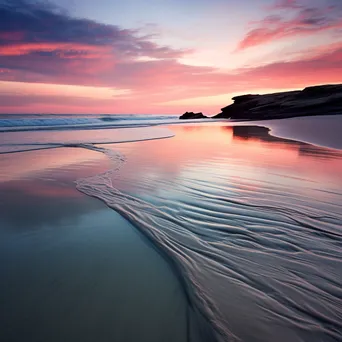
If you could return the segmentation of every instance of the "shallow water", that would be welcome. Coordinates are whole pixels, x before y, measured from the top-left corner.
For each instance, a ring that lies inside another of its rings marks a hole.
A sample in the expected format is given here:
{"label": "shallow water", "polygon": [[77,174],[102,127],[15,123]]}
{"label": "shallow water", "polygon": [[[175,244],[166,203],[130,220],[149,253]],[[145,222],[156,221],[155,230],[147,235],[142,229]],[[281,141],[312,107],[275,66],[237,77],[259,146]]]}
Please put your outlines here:
{"label": "shallow water", "polygon": [[177,136],[172,139],[134,144],[113,145],[111,149],[125,156],[126,162],[120,164],[119,171],[78,181],[78,188],[89,195],[102,199],[152,239],[157,246],[166,252],[185,281],[185,286],[192,300],[213,325],[219,339],[226,340],[259,341],[341,341],[342,319],[342,152],[272,137],[266,129],[258,127],[230,127],[216,126],[171,127]]}
{"label": "shallow water", "polygon": [[[98,156],[85,172],[73,172],[79,191],[100,199],[122,216],[141,232],[156,246],[169,264],[161,263],[157,273],[170,266],[173,274],[177,276],[180,296],[175,302],[176,307],[188,302],[195,322],[204,323],[203,317],[210,323],[216,338],[204,327],[201,336],[204,340],[245,341],[341,341],[342,326],[342,151],[335,150],[270,136],[267,128],[251,126],[234,127],[230,124],[194,125],[187,124],[169,126],[175,137],[168,139],[108,145],[92,145],[96,140],[90,131],[79,140],[80,151]],[[21,177],[21,166],[29,169],[25,175],[34,174],[55,182],[54,169],[64,170],[66,165],[60,162],[69,156],[74,170],[78,170],[82,159],[74,158],[71,149],[62,148],[46,152],[47,157],[32,163],[29,153],[13,154],[14,165],[9,159],[11,155],[2,155],[0,174],[9,185],[12,177]],[[126,317],[131,318],[133,311],[138,310],[138,316],[150,313],[149,307],[135,302]],[[173,302],[171,292],[162,292],[161,298],[168,303]],[[277,127],[285,134],[288,121],[280,120]],[[41,143],[51,143],[49,133],[42,133]],[[132,337],[110,335],[115,340],[137,340]],[[134,320],[131,326],[127,325],[120,331],[131,330],[140,325]],[[163,319],[158,332],[171,327]],[[39,164],[48,165],[42,177],[39,170]],[[171,312],[171,322],[177,325],[175,310]],[[183,319],[177,332],[184,337]],[[127,247],[121,255],[130,255],[133,247]],[[56,132],[56,141],[62,142],[63,133]],[[106,172],[103,162],[104,155],[110,163]],[[45,189],[47,198],[52,198],[54,192]],[[64,290],[73,292],[73,287],[67,283]],[[20,192],[10,208],[15,208],[15,201],[20,202]],[[18,278],[12,278],[14,284],[23,282]],[[157,284],[153,291],[157,294],[161,284]],[[180,341],[169,333],[170,341]],[[127,279],[122,282],[122,288],[129,283]],[[123,306],[118,306],[120,312],[126,312]],[[104,142],[109,142],[114,137],[108,136]],[[93,228],[95,220],[87,220]],[[138,296],[145,296],[146,287]],[[32,217],[39,217],[39,213],[33,212]],[[110,229],[102,235],[105,240]],[[106,242],[114,244],[115,237]],[[305,140],[312,139],[312,131]],[[80,240],[81,229],[75,241]],[[109,258],[107,266],[115,261]],[[110,296],[106,291],[103,300]],[[36,326],[30,331],[40,331]],[[108,280],[100,277],[105,285]],[[41,260],[47,254],[42,251]],[[150,260],[146,263],[154,268]],[[199,337],[189,336],[196,341]],[[15,259],[16,252],[10,256]]]}
{"label": "shallow water", "polygon": [[74,130],[52,131],[41,131],[23,132],[19,131],[15,132],[0,132],[0,155],[3,154],[36,150],[56,148],[67,146],[95,143],[99,144],[118,143],[173,137],[173,133],[169,130],[163,127],[150,127],[138,128],[130,127],[132,128],[120,129],[104,129]]}
{"label": "shallow water", "polygon": [[4,155],[0,157],[0,341],[71,341],[170,341],[188,341],[190,337],[200,340],[195,334],[197,330],[183,290],[173,271],[151,244],[130,224],[114,211],[109,209],[102,203],[86,196],[77,191],[74,183],[75,179],[101,173],[111,166],[105,155],[83,149],[62,148],[56,149]]}

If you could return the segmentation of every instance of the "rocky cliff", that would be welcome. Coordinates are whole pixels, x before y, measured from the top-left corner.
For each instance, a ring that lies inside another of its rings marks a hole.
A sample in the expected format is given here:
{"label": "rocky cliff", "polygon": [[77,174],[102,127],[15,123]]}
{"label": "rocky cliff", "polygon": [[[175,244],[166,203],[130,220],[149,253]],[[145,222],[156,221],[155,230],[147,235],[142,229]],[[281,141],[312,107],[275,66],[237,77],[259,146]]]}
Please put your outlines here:
{"label": "rocky cliff", "polygon": [[262,95],[252,95],[252,94],[233,97],[234,103],[221,109],[221,113],[212,118],[221,118],[243,120],[252,120],[275,119],[300,116],[323,115],[342,114],[342,84],[336,85],[326,85],[310,87],[297,91],[284,92]]}

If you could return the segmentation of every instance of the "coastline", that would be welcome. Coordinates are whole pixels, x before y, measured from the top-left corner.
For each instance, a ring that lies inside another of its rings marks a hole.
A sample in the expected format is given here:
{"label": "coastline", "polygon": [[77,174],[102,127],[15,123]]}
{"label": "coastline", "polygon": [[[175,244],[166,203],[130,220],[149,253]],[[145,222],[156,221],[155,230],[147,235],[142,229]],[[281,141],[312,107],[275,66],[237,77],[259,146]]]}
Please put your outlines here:
{"label": "coastline", "polygon": [[342,0],[200,0],[100,1],[54,0],[0,0],[0,342],[342,342]]}
{"label": "coastline", "polygon": [[[342,141],[338,132],[342,131],[342,114],[331,116],[328,115],[323,117],[320,116],[312,117],[309,122],[309,116],[306,124],[305,117],[292,118],[281,125],[277,125],[277,122],[269,122],[267,126],[271,129],[270,134],[280,138],[291,139],[305,143],[325,148],[328,148],[336,150],[342,150]],[[325,131],[329,132],[329,137],[324,133]],[[315,124],[314,121],[320,121],[320,124]]]}
{"label": "coastline", "polygon": [[[295,141],[273,138],[265,128],[255,134],[251,131],[244,132],[224,123],[210,125],[187,122],[183,125],[168,126],[175,130],[173,139],[162,139],[157,142],[151,141],[142,141],[138,143],[126,142],[122,144],[105,145],[107,149],[95,145],[97,151],[102,152],[108,149],[114,153],[114,163],[117,151],[128,158],[128,162],[123,164],[122,171],[115,164],[112,173],[95,172],[94,180],[82,177],[76,177],[84,181],[81,191],[100,199],[126,219],[151,242],[152,246],[169,265],[185,293],[189,317],[193,317],[194,321],[186,323],[188,327],[199,326],[204,322],[204,329],[198,333],[205,340],[215,340],[223,336],[234,340],[234,335],[246,334],[237,327],[234,316],[239,310],[237,304],[241,295],[240,290],[231,284],[227,286],[234,292],[228,291],[221,303],[232,299],[230,312],[218,310],[217,297],[212,303],[211,298],[216,292],[211,293],[199,277],[197,266],[192,269],[191,262],[200,265],[210,261],[213,268],[217,263],[222,266],[224,260],[234,272],[246,272],[246,269],[239,269],[235,259],[238,255],[231,255],[228,259],[220,259],[219,254],[212,260],[212,251],[206,251],[209,242],[202,240],[206,235],[206,222],[215,219],[212,223],[219,227],[223,224],[215,214],[224,215],[225,220],[237,215],[234,211],[241,206],[247,211],[256,210],[254,215],[256,220],[260,214],[257,210],[260,204],[254,203],[247,205],[240,202],[234,191],[223,201],[230,204],[223,207],[217,199],[223,196],[222,191],[218,189],[223,186],[219,177],[221,172],[227,172],[227,166],[241,178],[237,181],[229,178],[231,183],[238,188],[248,175],[248,164],[240,164],[241,154],[250,164],[250,148],[261,147],[266,159],[272,164],[280,162],[272,149],[281,151],[284,155],[291,154],[300,156],[303,162],[308,158],[320,165],[315,155],[338,160],[339,156],[331,155],[328,149],[318,148],[313,145],[308,149],[302,144]],[[210,231],[210,239],[217,239],[216,234],[227,234],[227,238],[237,233],[229,230]],[[213,171],[215,176],[210,176],[213,180],[207,184],[208,189],[197,188],[197,178],[204,182]],[[190,196],[195,190],[201,200],[197,203],[193,198],[187,203],[183,203],[183,195]],[[209,208],[212,218],[206,216],[193,227],[191,221],[199,218],[193,217],[198,209],[200,217],[207,214]],[[191,239],[193,234],[204,245],[198,248]],[[162,151],[164,157],[163,163],[159,165],[156,156]],[[255,202],[261,201],[257,191],[250,194]],[[248,222],[249,216],[244,213],[239,219]],[[229,158],[230,162],[216,165],[223,158]],[[197,225],[203,226],[201,235],[197,236]],[[258,160],[254,160],[259,170],[264,166]],[[173,194],[175,188],[180,187],[181,195]],[[189,172],[195,159],[195,173]],[[215,274],[212,280],[213,284],[220,281]],[[182,186],[189,182],[190,186],[182,191]],[[175,196],[175,202],[169,202],[169,196]],[[257,323],[249,322],[253,328],[257,330]],[[293,211],[293,215],[299,215],[300,209]],[[233,210],[227,217],[224,210]],[[163,188],[175,177],[173,184]],[[232,143],[232,150],[228,148],[227,142]],[[217,186],[217,194],[210,194]],[[191,264],[183,263],[190,257]],[[212,326],[218,335],[212,335]],[[211,208],[208,203],[217,209],[217,213]],[[333,178],[334,182],[338,184],[338,178]],[[153,178],[158,174],[162,179]],[[174,252],[178,250],[182,251],[179,255]],[[192,207],[190,216],[188,206]],[[245,261],[241,264],[248,268]],[[169,170],[175,170],[175,176]],[[179,173],[177,167],[184,171]],[[240,278],[233,280],[241,282]],[[238,299],[233,299],[234,293]],[[197,151],[199,144],[202,148]],[[270,210],[265,206],[264,211]],[[189,216],[188,220],[181,221]]]}
{"label": "coastline", "polygon": [[[342,150],[342,140],[340,139],[339,132],[342,131],[342,114],[338,115],[331,115],[311,117],[295,117],[288,119],[253,121],[244,121],[234,122],[235,126],[256,126],[268,128],[270,135],[279,138],[296,141],[319,147],[337,150]],[[329,131],[329,135],[324,134],[325,131]]]}
{"label": "coastline", "polygon": [[233,104],[232,104],[221,109],[221,112],[212,118],[223,118],[255,120],[270,119],[277,119],[295,117],[322,115],[329,115],[340,114],[342,111],[342,84],[328,84],[309,87],[299,90],[259,95],[260,94],[250,94],[233,97]]}
{"label": "coastline", "polygon": [[[154,244],[164,252],[169,249],[168,244],[163,239],[160,243],[160,237],[156,230],[156,227],[151,227],[147,217],[143,213],[141,217],[139,212],[147,210],[148,214],[154,215],[157,217],[163,213],[153,213],[155,209],[147,203],[136,198],[133,198],[116,190],[110,189],[104,185],[109,183],[103,179],[96,179],[94,185],[91,180],[90,183],[85,186],[78,187],[82,192],[100,199],[106,203],[110,207],[117,211],[132,223],[145,234],[149,236]],[[167,252],[166,254],[167,258],[171,263],[176,265],[177,273],[189,281],[184,287],[190,289],[190,298],[194,296],[195,302],[207,311],[210,307],[214,308],[215,305],[208,302],[200,304],[206,296],[203,292],[198,298],[198,294],[202,292],[203,288],[196,288],[195,284],[189,279],[189,269],[184,269],[183,271],[184,264],[177,259],[171,259],[174,252],[171,248],[171,257]],[[207,317],[214,325],[215,329],[223,339],[234,339],[232,332],[228,331],[220,321],[218,312],[216,312],[214,317],[208,316],[208,311],[207,312]],[[281,139],[274,138],[274,139],[267,139],[266,141],[272,140],[280,143],[284,141],[290,145],[303,146],[307,144],[301,144],[296,141],[288,141]],[[169,222],[168,223],[172,222],[172,218],[168,218]],[[224,328],[221,332],[220,327]],[[321,152],[326,154],[325,150]],[[320,150],[316,147],[317,152]],[[253,138],[253,134],[249,137]],[[102,193],[106,193],[105,197]]]}

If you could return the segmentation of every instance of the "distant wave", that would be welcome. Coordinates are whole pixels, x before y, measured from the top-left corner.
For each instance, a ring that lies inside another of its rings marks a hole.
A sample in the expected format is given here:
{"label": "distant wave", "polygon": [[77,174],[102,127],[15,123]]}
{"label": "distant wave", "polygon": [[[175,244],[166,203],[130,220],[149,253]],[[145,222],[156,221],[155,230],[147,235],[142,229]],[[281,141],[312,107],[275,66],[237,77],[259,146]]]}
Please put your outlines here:
{"label": "distant wave", "polygon": [[178,121],[178,116],[154,115],[103,115],[99,116],[93,115],[84,116],[78,115],[0,115],[0,132],[9,131],[47,130],[66,129],[108,128],[119,127],[143,126]]}
{"label": "distant wave", "polygon": [[170,119],[171,120],[178,119],[178,116],[169,116],[163,115],[165,116],[147,115],[132,115],[126,114],[128,115],[113,115],[103,116],[98,119],[105,122],[120,121],[124,121],[143,120],[147,121],[162,120],[166,120]]}

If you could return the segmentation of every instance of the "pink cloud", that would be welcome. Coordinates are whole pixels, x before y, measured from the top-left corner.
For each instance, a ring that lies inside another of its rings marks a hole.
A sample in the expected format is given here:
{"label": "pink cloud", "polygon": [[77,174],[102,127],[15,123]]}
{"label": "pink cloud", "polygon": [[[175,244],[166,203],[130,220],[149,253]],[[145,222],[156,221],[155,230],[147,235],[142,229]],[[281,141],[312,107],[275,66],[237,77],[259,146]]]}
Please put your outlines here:
{"label": "pink cloud", "polygon": [[[180,63],[178,59],[186,54],[187,50],[171,48],[159,45],[149,37],[140,37],[137,31],[124,30],[112,25],[106,25],[87,20],[77,19],[57,13],[50,14],[51,23],[47,25],[45,16],[31,4],[27,11],[34,14],[28,16],[15,27],[16,12],[12,11],[5,17],[11,19],[13,30],[9,32],[6,24],[0,32],[0,80],[16,82],[103,87],[128,90],[130,92],[104,100],[83,97],[49,96],[14,94],[9,96],[5,85],[0,86],[1,112],[53,112],[68,113],[72,112],[143,113],[173,113],[188,110],[204,110],[214,114],[230,101],[230,93],[253,91],[258,92],[262,89],[276,90],[302,87],[319,83],[342,82],[342,43],[321,47],[314,51],[304,51],[293,61],[281,61],[263,66],[242,69],[226,72],[213,67],[192,66]],[[277,7],[288,7],[297,13],[292,20],[285,20],[281,15],[272,15],[259,22],[259,26],[243,40],[242,47],[254,46],[274,40],[307,32],[306,34],[339,27],[342,21],[332,17],[328,11],[299,7],[297,1],[283,1],[277,3]],[[217,105],[209,104],[201,106],[196,98],[203,98],[227,93],[227,102]],[[176,100],[186,100],[190,105],[166,105]],[[64,31],[55,28],[61,22],[63,23]],[[20,25],[26,26],[24,30],[19,30]],[[41,18],[31,21],[41,14]],[[32,24],[35,29],[30,31]]]}
{"label": "pink cloud", "polygon": [[268,16],[256,23],[257,26],[248,32],[238,45],[238,51],[290,37],[295,37],[299,36],[312,35],[327,31],[335,31],[342,28],[342,14],[334,6],[319,7],[308,7],[301,5],[298,1],[288,0],[277,2],[271,9],[273,10],[282,9],[292,10],[294,13],[293,19],[285,19],[284,17],[277,15]]}
{"label": "pink cloud", "polygon": [[298,1],[299,0],[278,0],[274,5],[269,8],[274,9],[289,9],[300,8],[301,6]]}
{"label": "pink cloud", "polygon": [[[111,99],[100,100],[81,97],[66,98],[61,96],[9,96],[1,97],[1,112],[34,112],[97,113],[180,113],[189,109],[206,111],[213,114],[218,112],[219,108],[229,103],[231,97],[230,93],[260,92],[260,89],[278,90],[300,88],[310,85],[341,82],[342,76],[342,43],[322,47],[313,53],[304,51],[300,58],[290,62],[286,61],[274,63],[259,67],[240,69],[232,73],[224,73],[216,69],[183,65],[175,61],[167,61],[131,62],[124,65],[119,64],[114,68],[105,66],[102,74],[106,76],[99,82],[98,69],[95,76],[88,70],[77,69],[77,74],[74,66],[70,66],[72,74],[66,73],[54,75],[50,78],[45,78],[45,82],[67,84],[93,85],[92,82],[95,78],[100,85],[131,89],[131,93]],[[227,100],[217,104],[202,104],[197,103],[196,98],[214,96],[219,94],[227,94]],[[187,105],[167,105],[168,101],[191,99]],[[18,80],[23,78],[20,72],[16,71]],[[35,81],[34,73],[28,81]]]}
{"label": "pink cloud", "polygon": [[99,57],[106,53],[108,54],[111,50],[109,46],[95,46],[83,44],[71,43],[59,43],[47,42],[45,43],[20,43],[8,45],[0,46],[0,56],[16,56],[27,55],[31,53],[38,52],[49,52],[58,54],[62,58],[74,58],[79,56],[83,58],[90,58]]}
{"label": "pink cloud", "polygon": [[0,32],[0,41],[11,41],[15,42],[17,41],[21,41],[24,39],[25,35],[25,33],[21,31],[14,31],[12,32]]}

